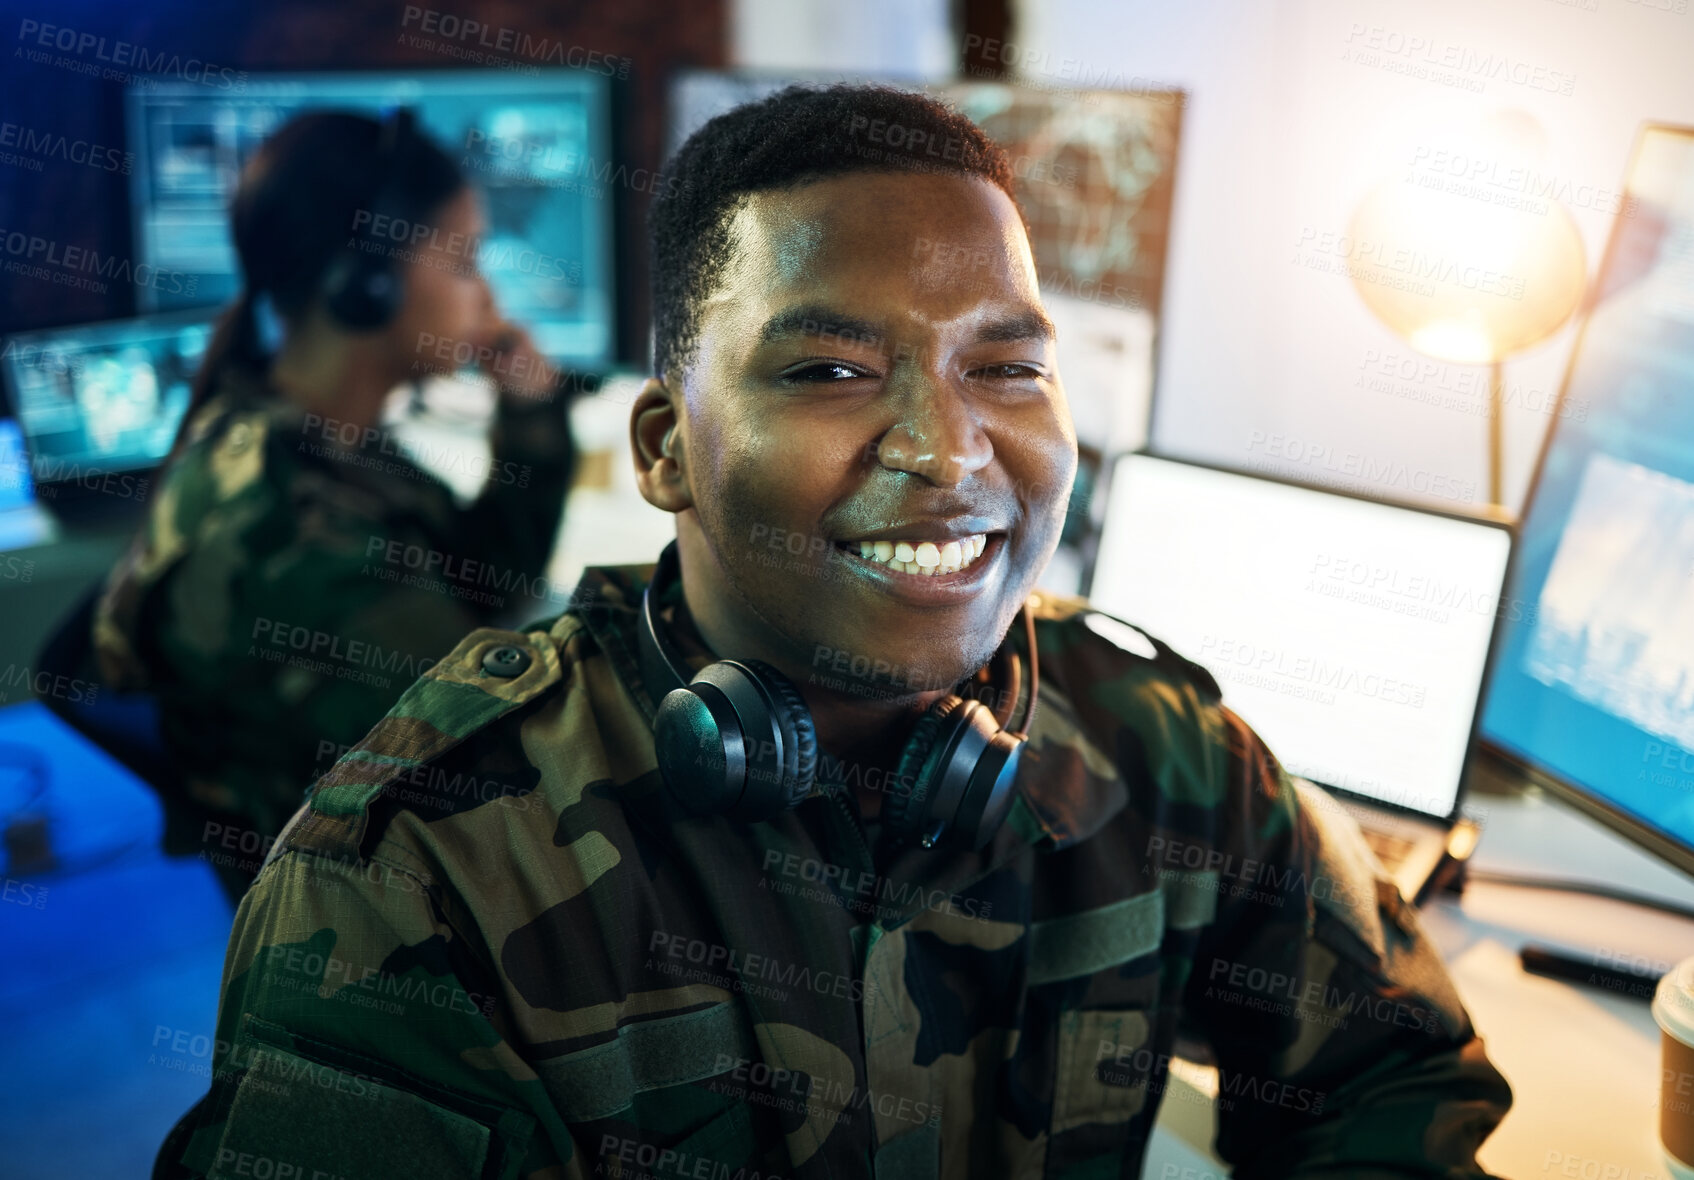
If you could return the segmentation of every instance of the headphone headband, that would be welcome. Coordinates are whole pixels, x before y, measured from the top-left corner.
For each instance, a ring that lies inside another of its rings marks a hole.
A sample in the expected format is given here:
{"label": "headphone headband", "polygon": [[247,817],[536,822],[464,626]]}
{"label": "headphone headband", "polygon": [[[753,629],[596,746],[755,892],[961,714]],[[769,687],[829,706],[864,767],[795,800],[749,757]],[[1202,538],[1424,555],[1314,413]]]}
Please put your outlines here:
{"label": "headphone headband", "polygon": [[326,306],[332,316],[344,326],[358,332],[380,329],[394,318],[402,298],[401,284],[387,248],[374,234],[379,221],[398,220],[409,211],[400,180],[400,162],[403,141],[416,135],[416,114],[409,106],[395,106],[384,111],[379,125],[376,148],[375,183],[356,208],[350,242],[337,252],[326,270],[321,285]]}
{"label": "headphone headband", "polygon": [[413,108],[398,104],[385,110],[381,122],[378,147],[380,164],[385,175],[397,156],[399,140],[416,126]]}
{"label": "headphone headband", "polygon": [[685,687],[691,678],[685,658],[665,629],[659,625],[654,600],[656,587],[679,577],[679,557],[675,540],[666,545],[659,558],[652,577],[644,591],[641,615],[642,633],[648,641],[640,645],[642,671],[647,694],[656,703],[672,690]]}

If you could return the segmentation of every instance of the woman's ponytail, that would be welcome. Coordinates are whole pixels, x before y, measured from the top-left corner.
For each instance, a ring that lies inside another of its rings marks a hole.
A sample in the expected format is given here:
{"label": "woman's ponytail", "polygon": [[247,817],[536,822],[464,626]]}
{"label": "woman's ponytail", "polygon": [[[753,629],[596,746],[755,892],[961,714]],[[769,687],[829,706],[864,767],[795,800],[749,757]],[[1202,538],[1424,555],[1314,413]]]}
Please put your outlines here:
{"label": "woman's ponytail", "polygon": [[258,319],[257,296],[250,286],[244,284],[239,294],[220,315],[193,382],[188,406],[179,428],[173,451],[180,445],[190,423],[199,411],[214,395],[228,372],[235,370],[261,378],[269,367],[269,356],[263,344]]}

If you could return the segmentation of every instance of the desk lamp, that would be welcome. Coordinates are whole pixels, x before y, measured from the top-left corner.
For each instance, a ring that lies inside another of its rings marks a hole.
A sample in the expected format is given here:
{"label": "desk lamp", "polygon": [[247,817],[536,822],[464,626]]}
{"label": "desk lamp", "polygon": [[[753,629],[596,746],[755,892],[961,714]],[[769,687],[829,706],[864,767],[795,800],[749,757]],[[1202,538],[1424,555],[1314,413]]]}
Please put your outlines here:
{"label": "desk lamp", "polygon": [[1526,147],[1540,136],[1533,118],[1510,111],[1483,121],[1464,142],[1470,150],[1428,155],[1437,163],[1424,172],[1385,180],[1365,196],[1354,217],[1350,231],[1358,249],[1350,273],[1358,293],[1373,313],[1421,354],[1450,363],[1489,365],[1488,446],[1489,502],[1501,511],[1503,367],[1506,358],[1548,337],[1569,318],[1580,300],[1586,277],[1584,249],[1572,217],[1559,201],[1536,195],[1538,191],[1558,192],[1559,184],[1543,185]]}

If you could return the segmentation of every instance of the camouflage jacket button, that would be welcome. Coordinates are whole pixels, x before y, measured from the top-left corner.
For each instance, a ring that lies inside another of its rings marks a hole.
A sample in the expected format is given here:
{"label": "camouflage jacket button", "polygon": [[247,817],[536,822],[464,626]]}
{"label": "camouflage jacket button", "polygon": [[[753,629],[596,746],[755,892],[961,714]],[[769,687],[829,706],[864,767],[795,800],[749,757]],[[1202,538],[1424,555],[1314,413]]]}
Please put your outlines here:
{"label": "camouflage jacket button", "polygon": [[490,649],[482,659],[482,669],[490,675],[508,678],[520,675],[531,665],[532,658],[529,652],[520,647],[509,645],[503,645]]}

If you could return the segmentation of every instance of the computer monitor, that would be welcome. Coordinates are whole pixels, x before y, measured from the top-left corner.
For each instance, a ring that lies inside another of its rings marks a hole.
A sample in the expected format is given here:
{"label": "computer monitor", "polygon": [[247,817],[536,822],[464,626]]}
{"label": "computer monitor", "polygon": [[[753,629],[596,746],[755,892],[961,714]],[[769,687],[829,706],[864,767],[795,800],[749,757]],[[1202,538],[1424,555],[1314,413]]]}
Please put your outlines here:
{"label": "computer monitor", "polygon": [[51,520],[37,505],[27,454],[20,429],[14,418],[0,418],[0,579],[27,577],[32,568],[7,552],[38,544],[53,538],[54,532]]}
{"label": "computer monitor", "polygon": [[31,454],[33,475],[46,499],[81,488],[111,491],[111,477],[155,468],[168,452],[188,404],[192,382],[210,338],[216,314],[215,309],[198,309],[17,334],[0,346],[0,358],[11,405]]}
{"label": "computer monitor", "polygon": [[1114,473],[1090,598],[1092,604],[1150,632],[1211,672],[1223,689],[1223,701],[1255,729],[1288,770],[1320,785],[1435,819],[1454,819],[1512,540],[1502,525],[1137,453],[1121,459]]}
{"label": "computer monitor", "polygon": [[136,163],[131,175],[134,236],[139,259],[182,280],[141,287],[142,310],[223,304],[236,293],[240,273],[228,232],[227,205],[243,164],[258,144],[294,115],[314,108],[376,113],[398,105],[416,109],[421,127],[455,158],[485,195],[490,229],[477,252],[505,314],[529,327],[540,351],[559,362],[598,367],[611,359],[615,348],[612,219],[618,173],[612,162],[609,79],[592,71],[537,68],[529,73],[505,70],[249,75],[244,89],[229,92],[160,77],[140,80],[126,92],[127,120]]}
{"label": "computer monitor", "polygon": [[673,74],[668,85],[663,154],[667,162],[691,135],[708,121],[737,107],[765,98],[790,85],[799,84],[823,85],[838,82],[865,81],[848,75],[834,76],[799,73],[774,73],[686,69]]}
{"label": "computer monitor", "polygon": [[0,517],[19,508],[33,504],[35,500],[33,479],[29,468],[28,455],[18,423],[13,418],[0,418]]}
{"label": "computer monitor", "polygon": [[1514,610],[1499,647],[1481,725],[1485,741],[1535,778],[1686,871],[1694,871],[1694,129],[1649,125],[1640,133],[1626,180],[1624,200],[1568,366],[1561,395],[1528,497],[1507,594]]}

